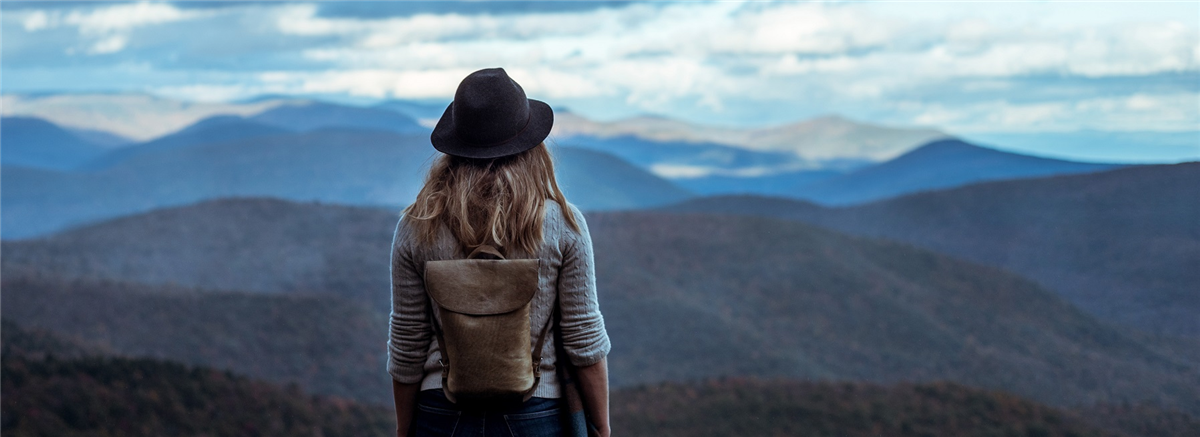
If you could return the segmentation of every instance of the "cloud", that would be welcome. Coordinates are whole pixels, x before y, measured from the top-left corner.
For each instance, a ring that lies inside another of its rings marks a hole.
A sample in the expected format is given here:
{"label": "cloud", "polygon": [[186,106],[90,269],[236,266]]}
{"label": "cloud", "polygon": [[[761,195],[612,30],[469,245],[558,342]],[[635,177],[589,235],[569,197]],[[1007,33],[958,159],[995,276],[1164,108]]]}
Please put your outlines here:
{"label": "cloud", "polygon": [[[36,33],[63,28],[74,28],[85,46],[83,52],[95,55],[116,53],[127,47],[132,32],[138,28],[160,25],[203,17],[212,14],[199,10],[181,10],[170,4],[162,3],[138,2],[140,3],[111,4],[79,9],[19,10],[9,13],[18,15],[25,33]],[[78,52],[77,47],[66,47],[62,52],[71,55]]]}
{"label": "cloud", "polygon": [[70,11],[61,19],[64,24],[76,26],[83,34],[103,34],[121,31],[125,31],[142,26],[168,23],[193,18],[204,15],[201,11],[187,11],[181,10],[170,4],[160,3],[138,2],[140,3],[120,4],[100,7],[87,11]]}
{"label": "cloud", "polygon": [[912,113],[911,120],[917,124],[935,126],[950,126],[953,133],[988,132],[1065,132],[1079,130],[1118,131],[1195,131],[1196,120],[1200,120],[1200,92],[1162,95],[1134,94],[1122,96],[1024,103],[1015,103],[1002,100],[979,102],[951,107],[939,104],[909,104]]}
{"label": "cloud", "polygon": [[[1018,130],[1143,125],[1166,130],[1195,129],[1200,115],[1184,103],[1200,91],[1200,26],[1192,19],[1200,10],[1195,4],[1114,5],[1080,12],[1077,4],[1033,3],[944,4],[894,3],[701,2],[561,4],[225,3],[218,5],[138,3],[6,8],[3,18],[5,85],[11,91],[43,86],[50,77],[75,77],[97,88],[135,86],[168,95],[208,99],[248,97],[252,93],[342,94],[367,98],[450,98],[459,80],[472,70],[503,65],[533,96],[600,118],[656,112],[703,123],[772,124],[832,112],[878,122],[935,124],[948,129],[976,130],[990,125]],[[148,66],[132,78],[116,77],[108,67],[122,63]]]}

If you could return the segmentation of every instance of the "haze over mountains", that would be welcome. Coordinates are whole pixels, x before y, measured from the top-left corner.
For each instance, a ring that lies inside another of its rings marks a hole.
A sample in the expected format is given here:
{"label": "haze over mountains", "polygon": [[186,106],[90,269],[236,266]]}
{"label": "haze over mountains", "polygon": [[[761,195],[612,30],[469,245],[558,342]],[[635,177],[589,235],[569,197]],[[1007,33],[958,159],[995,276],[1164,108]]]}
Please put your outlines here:
{"label": "haze over mountains", "polygon": [[137,93],[49,94],[16,94],[6,93],[0,96],[0,109],[5,117],[22,116],[41,118],[61,126],[109,132],[138,141],[145,141],[174,132],[205,118],[216,115],[252,115],[285,103],[299,101],[300,99],[283,98],[241,103],[218,103],[190,102]]}
{"label": "haze over mountains", "polygon": [[864,124],[834,115],[825,116],[786,125],[754,129],[743,129],[697,125],[661,117],[645,116],[609,122],[596,122],[568,112],[556,116],[555,133],[560,137],[588,136],[602,138],[629,136],[657,142],[716,143],[738,146],[752,150],[786,152],[813,161],[835,161],[841,159],[880,161],[890,159],[916,146],[948,135],[937,130],[925,128],[895,128]]}
{"label": "haze over mountains", "polygon": [[[264,196],[370,206],[400,206],[412,200],[433,151],[428,145],[428,129],[403,112],[430,112],[427,105],[391,103],[367,108],[291,99],[272,98],[233,106],[261,109],[258,113],[211,115],[179,130],[148,141],[110,150],[86,142],[64,129],[32,118],[6,118],[3,182],[4,238],[27,238],[111,217],[227,196]],[[859,157],[825,161],[822,169],[797,149],[761,150],[743,145],[693,141],[693,136],[664,142],[680,131],[678,122],[662,119],[641,119],[635,123],[596,124],[597,128],[552,143],[585,148],[591,151],[556,148],[564,187],[581,208],[591,210],[636,209],[663,205],[701,194],[746,193],[788,196],[833,205],[861,203],[913,192],[956,186],[985,180],[1104,170],[1113,166],[1041,159],[978,147],[954,140],[935,141],[886,162],[870,165],[869,156],[849,145],[844,151]],[[816,140],[902,149],[901,143],[931,132],[871,126],[834,117],[796,124],[798,130],[820,134],[794,136],[802,143]],[[126,96],[109,105],[130,104],[134,115],[150,110],[173,111],[164,101]],[[66,95],[17,100],[19,109],[30,111],[59,107],[72,100]],[[174,109],[178,117],[192,116],[228,106]],[[567,113],[562,118],[563,130],[582,123],[580,117]],[[718,130],[709,136],[733,141],[729,130]],[[735,130],[747,135],[772,136],[768,131]],[[623,128],[632,134],[604,137]],[[79,96],[81,102],[93,102],[94,96]],[[67,145],[62,138],[78,140]]]}
{"label": "haze over mountains", "polygon": [[1200,162],[1169,165],[1141,166],[1090,174],[984,183],[949,190],[914,194],[860,206],[830,209],[788,199],[739,196],[706,198],[671,206],[668,210],[779,217],[808,222],[854,234],[893,239],[965,259],[1004,268],[1035,280],[1099,317],[1153,332],[1190,336],[1200,336],[1200,295],[1196,288],[1200,276],[1200,200],[1188,187],[1200,186]]}
{"label": "haze over mountains", "polygon": [[[8,239],[34,236],[98,220],[208,199],[235,196],[271,196],[296,200],[396,207],[410,203],[422,184],[425,170],[434,154],[426,135],[351,128],[324,128],[307,132],[279,132],[274,128],[243,119],[206,119],[197,126],[159,140],[122,149],[92,161],[90,171],[57,171],[11,166],[2,171],[3,235]],[[587,151],[562,148],[555,151],[560,166],[578,170],[561,172],[560,181],[564,191],[581,201],[580,206],[594,210],[639,208],[666,204],[687,198],[690,193],[619,159]]]}
{"label": "haze over mountains", "polygon": [[[1096,321],[1046,290],[1013,274],[892,243],[849,237],[796,222],[763,218],[636,212],[587,214],[595,245],[602,306],[615,347],[610,363],[617,386],[729,375],[748,375],[879,381],[950,379],[982,387],[1001,388],[1059,406],[1118,399],[1156,399],[1189,411],[1200,409],[1193,344],[1164,344]],[[376,387],[354,395],[363,399],[386,399],[386,387],[353,383],[382,364],[388,294],[387,250],[397,217],[393,211],[249,199],[215,201],[115,220],[41,240],[3,243],[4,318],[26,325],[78,336],[101,332],[118,351],[145,354],[155,344],[164,356],[207,365],[218,361],[248,375],[274,379],[272,363],[322,362],[316,369],[302,366],[312,387],[326,393],[334,387]],[[309,338],[301,349],[252,347],[255,341],[272,338],[276,318],[303,312],[305,326],[364,327],[360,334],[306,333],[288,327],[300,321],[277,319],[285,337]],[[167,284],[225,289],[241,283],[263,297],[152,291]],[[340,307],[302,296],[316,294],[359,302],[361,310],[324,312],[316,308]],[[208,357],[182,353],[194,339],[174,344],[174,337],[202,338],[220,348],[199,348]],[[312,305],[310,309],[253,309],[260,305]],[[103,286],[105,280],[135,281],[149,286]],[[344,335],[362,339],[360,343],[323,346],[323,341],[341,342]],[[145,317],[105,317],[133,311]],[[374,344],[366,326],[378,326]],[[250,354],[265,354],[259,361],[244,359]],[[311,355],[352,347],[333,355]],[[223,301],[240,302],[235,312]],[[221,350],[245,354],[224,357]]]}

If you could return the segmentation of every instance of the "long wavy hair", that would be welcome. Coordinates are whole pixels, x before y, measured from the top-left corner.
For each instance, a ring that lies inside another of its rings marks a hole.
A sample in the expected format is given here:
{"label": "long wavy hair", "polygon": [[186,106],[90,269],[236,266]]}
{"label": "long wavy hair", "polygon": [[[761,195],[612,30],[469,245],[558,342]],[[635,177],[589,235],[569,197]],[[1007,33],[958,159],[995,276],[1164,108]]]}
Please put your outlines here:
{"label": "long wavy hair", "polygon": [[467,253],[484,244],[496,245],[506,256],[512,256],[514,247],[527,254],[536,254],[542,243],[542,229],[546,199],[557,202],[568,225],[578,232],[580,229],[556,180],[552,158],[544,142],[519,154],[491,159],[477,159],[441,154],[433,162],[415,202],[405,208],[402,213],[411,218],[419,242],[427,246],[433,244],[438,234],[440,225],[445,224]]}

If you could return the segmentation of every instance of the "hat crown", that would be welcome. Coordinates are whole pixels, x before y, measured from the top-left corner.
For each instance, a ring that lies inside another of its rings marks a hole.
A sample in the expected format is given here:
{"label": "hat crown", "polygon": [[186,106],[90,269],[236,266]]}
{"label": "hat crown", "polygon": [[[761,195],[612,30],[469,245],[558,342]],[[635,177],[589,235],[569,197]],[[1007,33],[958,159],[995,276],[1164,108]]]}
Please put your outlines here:
{"label": "hat crown", "polygon": [[544,141],[552,130],[554,115],[550,106],[544,102],[528,98],[521,86],[511,79],[502,68],[488,68],[471,73],[460,82],[453,101],[446,108],[430,135],[430,141],[435,149],[449,155],[470,158],[488,159],[517,154],[535,147]]}
{"label": "hat crown", "polygon": [[510,78],[502,68],[490,68],[477,71],[464,78],[457,89],[453,103],[452,115],[454,119],[455,133],[463,142],[480,145],[488,145],[506,141],[520,134],[530,121],[530,109],[529,102],[522,87]]}

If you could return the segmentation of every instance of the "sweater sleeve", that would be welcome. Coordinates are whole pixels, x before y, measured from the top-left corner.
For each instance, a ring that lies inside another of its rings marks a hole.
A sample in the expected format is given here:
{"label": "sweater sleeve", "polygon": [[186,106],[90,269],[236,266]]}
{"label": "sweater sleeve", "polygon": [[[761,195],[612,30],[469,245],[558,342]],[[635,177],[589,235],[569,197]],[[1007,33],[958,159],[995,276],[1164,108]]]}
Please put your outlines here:
{"label": "sweater sleeve", "polygon": [[423,278],[412,256],[410,228],[406,218],[402,218],[397,225],[391,250],[391,275],[392,305],[390,315],[390,334],[387,342],[388,352],[387,369],[392,378],[401,383],[416,383],[421,381],[432,335],[432,329],[428,320],[428,298],[424,290]]}
{"label": "sweater sleeve", "polygon": [[567,204],[580,227],[580,232],[576,232],[564,220],[563,257],[562,265],[558,278],[558,291],[561,313],[560,328],[564,349],[572,364],[579,366],[587,366],[598,362],[607,356],[611,347],[598,303],[593,251],[590,233],[583,215],[574,205]]}

